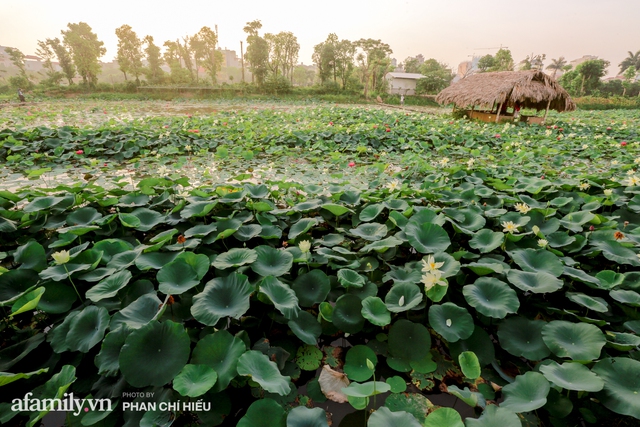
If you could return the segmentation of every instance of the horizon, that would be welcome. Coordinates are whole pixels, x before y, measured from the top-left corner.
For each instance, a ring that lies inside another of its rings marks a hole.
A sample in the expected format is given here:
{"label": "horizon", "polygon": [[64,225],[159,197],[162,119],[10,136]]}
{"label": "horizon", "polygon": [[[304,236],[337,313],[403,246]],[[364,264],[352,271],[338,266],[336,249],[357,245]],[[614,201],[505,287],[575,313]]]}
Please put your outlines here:
{"label": "horizon", "polygon": [[[412,0],[388,3],[379,0],[342,2],[329,0],[321,6],[306,11],[292,0],[265,3],[252,0],[233,5],[195,0],[187,7],[177,10],[169,0],[128,2],[113,0],[108,9],[91,7],[77,0],[64,0],[53,3],[43,0],[6,0],[5,12],[0,18],[0,26],[6,29],[0,40],[0,45],[18,48],[26,55],[35,55],[38,40],[59,37],[69,23],[86,22],[103,42],[107,52],[100,60],[108,63],[115,59],[117,51],[115,29],[125,24],[130,25],[140,38],[150,34],[162,49],[165,41],[192,35],[205,26],[218,30],[220,49],[235,50],[240,57],[240,41],[246,42],[246,34],[242,29],[247,22],[260,19],[262,26],[260,34],[290,31],[297,37],[300,45],[299,63],[310,66],[314,46],[324,41],[330,33],[336,33],[340,39],[357,40],[361,38],[379,39],[390,46],[393,52],[390,56],[400,63],[410,56],[423,55],[425,59],[434,58],[456,71],[459,64],[475,56],[495,54],[500,47],[511,50],[515,65],[528,55],[546,54],[545,67],[562,55],[568,62],[590,54],[610,62],[606,78],[619,73],[618,65],[627,55],[640,49],[634,20],[640,13],[640,2],[633,0],[613,0],[605,4],[591,0],[543,0],[534,6],[502,0],[481,3],[470,0],[460,0],[445,4]],[[353,16],[365,16],[355,21]],[[617,14],[614,19],[606,14]]]}

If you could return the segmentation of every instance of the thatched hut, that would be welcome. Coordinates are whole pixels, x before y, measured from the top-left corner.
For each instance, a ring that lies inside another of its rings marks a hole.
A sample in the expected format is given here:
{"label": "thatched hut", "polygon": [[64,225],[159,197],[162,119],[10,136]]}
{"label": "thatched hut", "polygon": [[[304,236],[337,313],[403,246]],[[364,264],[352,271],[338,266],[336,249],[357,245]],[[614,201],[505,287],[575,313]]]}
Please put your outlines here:
{"label": "thatched hut", "polygon": [[544,117],[520,117],[524,121],[543,123],[550,108],[560,112],[575,110],[576,106],[565,89],[560,86],[553,78],[538,70],[527,71],[509,71],[473,74],[457,82],[440,92],[436,97],[436,101],[442,104],[454,104],[454,108],[469,109],[468,114],[470,118],[477,118],[484,121],[492,121],[496,122],[515,119],[513,115],[505,114],[506,107],[514,108],[518,107],[545,111]]}

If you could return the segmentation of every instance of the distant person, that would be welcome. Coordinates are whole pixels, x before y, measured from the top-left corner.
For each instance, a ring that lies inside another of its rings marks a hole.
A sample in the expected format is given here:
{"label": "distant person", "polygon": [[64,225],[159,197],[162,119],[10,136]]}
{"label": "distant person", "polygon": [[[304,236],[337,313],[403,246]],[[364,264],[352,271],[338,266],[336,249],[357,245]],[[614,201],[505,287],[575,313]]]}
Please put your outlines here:
{"label": "distant person", "polygon": [[403,106],[404,106],[404,101],[405,101],[403,93],[400,98],[400,105]]}
{"label": "distant person", "polygon": [[516,102],[514,108],[514,118],[518,118],[520,113],[520,109],[521,109],[519,102]]}
{"label": "distant person", "polygon": [[25,102],[25,98],[21,88],[18,89],[18,94],[19,100],[22,104],[23,103]]}

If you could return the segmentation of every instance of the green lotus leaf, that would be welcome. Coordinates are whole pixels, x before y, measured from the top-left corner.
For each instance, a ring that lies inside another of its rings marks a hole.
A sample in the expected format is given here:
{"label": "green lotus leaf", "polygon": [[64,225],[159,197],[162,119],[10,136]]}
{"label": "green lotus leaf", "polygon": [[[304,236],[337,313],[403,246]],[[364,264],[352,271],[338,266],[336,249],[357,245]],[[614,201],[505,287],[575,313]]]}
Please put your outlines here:
{"label": "green lotus leaf", "polygon": [[58,197],[50,196],[36,197],[27,205],[23,208],[24,212],[31,212],[46,211],[50,209],[56,208],[65,209],[73,205],[75,198],[71,194],[71,198],[67,197]]}
{"label": "green lotus leaf", "polygon": [[332,318],[332,322],[336,328],[350,334],[355,334],[361,330],[365,322],[365,320],[361,313],[362,307],[361,299],[354,295],[346,294],[338,298],[334,307]]}
{"label": "green lotus leaf", "polygon": [[369,366],[370,362],[374,368],[377,363],[377,357],[374,351],[370,348],[364,345],[357,345],[349,349],[345,358],[344,372],[350,380],[362,382],[371,378],[374,372]]}
{"label": "green lotus leaf", "polygon": [[204,201],[191,202],[184,207],[180,212],[180,216],[185,219],[193,217],[199,217],[206,216],[219,202],[215,201],[206,200]]}
{"label": "green lotus leaf", "polygon": [[217,374],[214,369],[207,365],[201,364],[197,365],[187,364],[182,369],[178,375],[173,379],[173,388],[183,396],[193,397],[197,397],[202,395],[211,389],[217,381]]}
{"label": "green lotus leaf", "polygon": [[112,331],[117,329],[122,323],[133,329],[137,329],[145,325],[151,321],[157,313],[162,303],[155,293],[143,294],[126,307],[114,314],[110,324],[110,328]]}
{"label": "green lotus leaf", "polygon": [[124,213],[122,212],[117,214],[119,219],[122,226],[130,228],[137,228],[141,226],[141,220],[137,217],[129,213]]}
{"label": "green lotus leaf", "polygon": [[338,280],[343,287],[347,288],[352,287],[356,287],[360,288],[360,287],[364,286],[366,278],[353,270],[344,268],[339,270],[337,274]]}
{"label": "green lotus leaf", "polygon": [[503,387],[502,392],[505,398],[499,407],[508,409],[512,411],[521,413],[535,410],[545,405],[550,388],[549,382],[542,374],[530,371],[516,377],[515,381]]}
{"label": "green lotus leaf", "polygon": [[588,285],[589,286],[595,288],[600,288],[600,282],[597,278],[592,276],[581,270],[565,266],[563,274]]}
{"label": "green lotus leaf", "polygon": [[404,359],[408,362],[418,362],[428,356],[431,345],[431,336],[427,328],[423,325],[404,319],[400,319],[393,324],[390,329],[388,338],[390,354],[397,358]]}
{"label": "green lotus leaf", "polygon": [[572,401],[567,397],[561,394],[555,388],[551,388],[549,393],[547,397],[547,402],[543,408],[548,411],[551,416],[558,418],[564,418],[568,416],[574,409]]}
{"label": "green lotus leaf", "polygon": [[442,278],[446,278],[454,276],[460,271],[461,266],[460,262],[446,252],[440,252],[434,254],[434,258],[435,262],[442,263],[444,264],[439,268],[442,274]]}
{"label": "green lotus leaf", "polygon": [[421,282],[422,275],[420,270],[412,268],[407,269],[401,268],[395,268],[390,271],[383,276],[383,280],[386,281],[392,280],[395,285],[402,283],[416,284]]}
{"label": "green lotus leaf", "polygon": [[363,223],[356,228],[349,230],[349,233],[353,235],[361,238],[368,241],[378,241],[384,237],[387,234],[388,230],[385,224],[373,223]]}
{"label": "green lotus leaf", "polygon": [[94,306],[87,306],[76,316],[71,320],[66,337],[66,344],[71,351],[79,351],[82,353],[86,353],[103,339],[105,331],[109,326],[110,317],[106,308]]}
{"label": "green lotus leaf", "polygon": [[363,209],[360,213],[359,216],[360,221],[369,222],[373,220],[384,210],[385,206],[384,204],[371,204]]}
{"label": "green lotus leaf", "polygon": [[422,425],[425,427],[464,427],[460,414],[455,409],[446,407],[441,407],[432,412],[427,416],[425,421]]}
{"label": "green lotus leaf", "polygon": [[124,288],[128,284],[132,277],[132,273],[127,270],[122,270],[104,279],[90,289],[86,293],[86,297],[92,301],[95,302],[99,301],[103,299],[112,297],[116,295],[120,289]]}
{"label": "green lotus leaf", "polygon": [[54,281],[62,281],[67,280],[69,276],[77,272],[94,269],[101,260],[103,253],[94,249],[90,249],[82,252],[74,258],[73,257],[69,263],[62,265],[57,265],[51,266],[39,273],[42,279],[50,279]]}
{"label": "green lotus leaf", "polygon": [[[45,334],[39,333],[22,340],[12,345],[8,345],[0,351],[0,372],[6,372],[14,366],[18,362],[37,348],[45,341]],[[52,341],[50,334],[54,333],[60,326],[54,328],[46,338]],[[73,314],[78,312],[71,312],[69,316]]]}
{"label": "green lotus leaf", "polygon": [[335,204],[328,203],[321,206],[322,208],[327,210],[336,216],[340,216],[343,215],[348,212],[353,213],[353,210],[349,209],[344,206]]}
{"label": "green lotus leaf", "polygon": [[625,275],[621,273],[617,273],[611,270],[600,270],[596,275],[596,279],[599,279],[600,288],[608,290],[612,289],[620,285],[624,282]]}
{"label": "green lotus leaf", "polygon": [[429,410],[434,406],[426,397],[418,393],[393,393],[387,397],[384,405],[392,411],[392,412],[405,411],[412,414],[419,422],[423,423]]}
{"label": "green lotus leaf", "polygon": [[214,268],[222,269],[238,267],[244,265],[253,263],[257,258],[257,254],[254,250],[245,248],[232,248],[232,249],[217,256],[213,264]]}
{"label": "green lotus leaf", "polygon": [[559,258],[549,251],[542,249],[535,250],[533,249],[525,249],[523,250],[517,250],[509,253],[511,257],[517,265],[521,267],[523,271],[536,273],[539,272],[544,272],[558,278],[563,272],[563,265]]}
{"label": "green lotus leaf", "polygon": [[606,313],[609,309],[608,303],[602,298],[598,297],[594,297],[583,293],[575,292],[566,292],[565,294],[568,299],[588,309],[593,311],[602,313]]}
{"label": "green lotus leaf", "polygon": [[142,327],[132,331],[126,339],[119,356],[119,363],[121,372],[128,383],[135,387],[162,386],[173,380],[186,364],[188,360],[190,351],[190,339],[182,324],[175,323],[171,321],[160,322],[154,321]]}
{"label": "green lotus leaf", "polygon": [[242,225],[242,221],[236,218],[228,218],[224,219],[221,219],[216,222],[216,233],[210,235],[206,237],[203,241],[208,244],[215,242],[219,240],[223,240],[235,234],[239,229]]}
{"label": "green lotus leaf", "polygon": [[44,285],[45,291],[38,303],[37,308],[47,313],[56,314],[65,313],[70,310],[77,298],[77,296],[72,286],[59,282],[49,282]]}
{"label": "green lotus leaf", "polygon": [[293,265],[293,256],[288,252],[279,250],[269,246],[262,245],[254,248],[257,254],[257,259],[251,265],[251,269],[258,274],[264,277],[269,276],[273,276],[278,277],[288,273]]}
{"label": "green lotus leaf", "polygon": [[342,388],[342,392],[349,397],[364,398],[384,393],[390,391],[390,387],[387,383],[379,381],[369,381],[365,383],[351,383],[348,387]]}
{"label": "green lotus leaf", "polygon": [[590,243],[598,249],[601,250],[604,257],[619,264],[631,265],[636,266],[640,266],[640,261],[634,251],[622,245],[618,242],[613,240],[601,240],[591,239]]}
{"label": "green lotus leaf", "polygon": [[403,283],[393,286],[387,294],[385,298],[385,305],[390,312],[398,313],[413,309],[422,302],[424,295],[419,287],[416,284]]}
{"label": "green lotus leaf", "polygon": [[461,339],[466,339],[470,337],[474,329],[474,323],[472,318],[466,309],[455,304],[449,302],[439,305],[434,305],[429,308],[428,319],[432,328],[446,340],[449,342],[455,342]]}
{"label": "green lotus leaf", "polygon": [[501,347],[516,357],[524,357],[530,360],[542,360],[550,354],[550,351],[542,337],[542,330],[547,323],[541,320],[531,320],[517,316],[506,319],[499,324],[497,332]]}
{"label": "green lotus leaf", "polygon": [[281,405],[271,398],[264,398],[254,401],[249,407],[246,413],[238,422],[236,427],[286,427],[285,421],[286,415],[285,411]]}
{"label": "green lotus leaf", "polygon": [[387,326],[391,321],[391,315],[384,302],[379,297],[371,296],[362,300],[362,308],[361,313],[364,318],[376,326]]}
{"label": "green lotus leaf", "polygon": [[326,273],[319,269],[314,269],[307,273],[298,276],[294,281],[292,288],[296,294],[300,305],[304,307],[310,307],[324,301],[331,290],[330,281]]}
{"label": "green lotus leaf", "polygon": [[559,248],[567,246],[575,242],[576,241],[576,237],[568,235],[566,232],[555,232],[544,236],[547,240],[550,247],[555,248]]}
{"label": "green lotus leaf", "polygon": [[17,248],[13,256],[15,263],[21,264],[19,268],[22,269],[32,270],[39,272],[47,267],[46,255],[43,246],[35,241],[32,240]]}
{"label": "green lotus leaf", "polygon": [[391,236],[386,238],[373,242],[362,247],[359,252],[365,252],[375,251],[380,253],[384,253],[389,249],[394,248],[402,244],[403,241],[393,236]]}
{"label": "green lotus leaf", "polygon": [[575,232],[573,233],[578,233],[582,231],[582,226],[595,218],[595,215],[590,212],[584,211],[579,211],[577,212],[572,212],[568,214],[560,220],[560,224],[569,230]]}
{"label": "green lotus leaf", "polygon": [[72,212],[66,216],[66,223],[72,226],[77,225],[88,225],[98,220],[103,217],[95,208],[91,207],[82,207]]}
{"label": "green lotus leaf", "polygon": [[458,398],[464,402],[468,405],[472,407],[479,407],[484,408],[486,405],[486,400],[482,394],[478,392],[474,392],[470,391],[468,387],[461,389],[454,385],[452,385],[447,387],[448,393]]}
{"label": "green lotus leaf", "polygon": [[[76,381],[76,370],[74,366],[70,365],[64,365],[59,373],[55,374],[45,383],[33,389],[33,395],[36,396],[43,401],[51,399],[65,399],[65,393],[72,383]],[[33,427],[42,424],[37,422],[44,417],[50,410],[46,410],[44,411],[33,411],[26,425],[29,427]]]}
{"label": "green lotus leaf", "polygon": [[239,357],[247,350],[246,346],[241,339],[232,335],[227,330],[219,330],[212,334],[206,336],[198,341],[193,352],[191,360],[192,364],[200,365],[204,364],[212,368],[217,373],[218,377],[217,382],[214,384],[213,391],[218,392],[226,389],[232,379],[236,377],[237,373],[237,365]]}
{"label": "green lotus leaf", "polygon": [[476,274],[480,276],[489,275],[487,274],[496,273],[501,274],[510,270],[509,265],[500,261],[494,259],[488,258],[482,258],[475,262],[464,264],[464,266],[472,270]]}
{"label": "green lotus leaf", "polygon": [[407,389],[407,384],[405,380],[401,377],[399,376],[394,376],[386,379],[387,385],[388,383],[391,388],[390,392],[395,393],[404,393]]}
{"label": "green lotus leaf", "polygon": [[209,257],[204,254],[197,254],[193,252],[185,251],[179,254],[174,260],[183,260],[193,268],[196,272],[198,281],[202,279],[207,273],[209,269],[211,263]]}
{"label": "green lotus leaf", "polygon": [[546,272],[529,272],[511,269],[507,274],[507,278],[511,284],[522,290],[522,291],[536,293],[549,293],[557,291],[563,287],[564,285],[563,281]]}
{"label": "green lotus leaf", "polygon": [[120,368],[119,361],[119,354],[126,341],[126,339],[133,329],[123,326],[115,330],[113,330],[107,334],[102,342],[100,351],[96,356],[94,361],[100,375],[110,376],[114,376],[118,374]]}
{"label": "green lotus leaf", "polygon": [[440,252],[444,252],[449,247],[451,243],[448,233],[439,225],[431,223],[425,223],[418,225],[414,222],[410,221],[405,228],[405,233],[410,243],[419,253],[428,254]]}
{"label": "green lotus leaf", "polygon": [[317,210],[321,205],[322,207],[322,200],[318,199],[309,199],[304,202],[299,203],[293,207],[293,211],[304,212],[313,210]]}
{"label": "green lotus leaf", "polygon": [[41,286],[20,296],[13,304],[11,308],[11,313],[8,317],[12,317],[25,312],[33,310],[37,307],[42,296],[45,292],[45,288]]}
{"label": "green lotus leaf", "polygon": [[481,327],[476,325],[472,334],[470,337],[464,340],[460,340],[453,343],[449,343],[449,348],[452,358],[457,358],[462,353],[466,351],[472,351],[477,357],[481,366],[485,366],[491,363],[495,360],[495,351],[493,342],[486,331]]}
{"label": "green lotus leaf", "polygon": [[638,347],[640,347],[640,336],[634,335],[635,334],[610,332],[608,331],[606,336],[607,340],[607,344],[606,345],[620,351],[628,351],[633,350]]}
{"label": "green lotus leaf", "polygon": [[253,238],[260,235],[263,231],[263,227],[258,224],[247,224],[240,227],[234,235],[237,240],[244,242],[248,241]]}
{"label": "green lotus leaf", "polygon": [[574,360],[587,361],[591,361],[600,357],[601,349],[606,344],[606,339],[604,335],[597,326],[585,323],[574,323],[566,321],[557,320],[547,323],[542,329],[542,338],[549,349],[558,357],[568,357]]}
{"label": "green lotus leaf", "polygon": [[485,316],[501,319],[510,313],[516,313],[520,306],[520,302],[516,293],[505,283],[493,277],[480,277],[471,285],[463,286],[463,294],[468,304],[473,307]]}
{"label": "green lotus leaf", "polygon": [[152,252],[150,253],[143,253],[135,260],[135,264],[137,268],[143,271],[153,269],[158,270],[172,261],[179,255],[174,252]]}
{"label": "green lotus leaf", "polygon": [[266,295],[276,308],[286,319],[293,319],[300,309],[298,305],[298,300],[294,291],[289,286],[282,283],[276,278],[272,276],[267,276],[261,281],[259,286],[260,292]]}
{"label": "green lotus leaf", "polygon": [[517,414],[512,411],[511,410],[493,405],[488,405],[484,410],[482,414],[478,419],[468,418],[465,421],[466,427],[492,427],[499,426],[522,427],[522,423]]}
{"label": "green lotus leaf", "polygon": [[253,350],[249,350],[241,355],[238,361],[237,370],[239,375],[245,376],[249,376],[253,381],[258,383],[264,390],[284,396],[291,392],[290,376],[283,376],[278,369],[276,363],[270,360],[268,356],[259,351]]}
{"label": "green lotus leaf", "polygon": [[318,223],[318,220],[314,218],[303,218],[291,226],[289,230],[288,237],[289,241],[294,239],[301,234],[305,233]]}
{"label": "green lotus leaf", "polygon": [[71,312],[67,314],[62,323],[52,329],[47,336],[47,340],[50,344],[52,348],[55,353],[61,353],[70,349],[66,342],[67,335],[72,321],[80,312],[76,310]]}
{"label": "green lotus leaf", "polygon": [[296,363],[302,370],[311,371],[316,371],[320,367],[324,353],[314,345],[303,345],[305,346],[300,346],[296,352]]}
{"label": "green lotus leaf", "polygon": [[604,389],[599,393],[596,396],[605,407],[619,414],[631,416],[640,420],[640,404],[638,386],[640,382],[640,361],[624,357],[616,357],[614,358],[606,358],[597,362],[592,369],[604,382]]}
{"label": "green lotus leaf", "polygon": [[0,387],[22,379],[28,379],[35,375],[40,375],[40,374],[48,372],[49,368],[43,368],[36,371],[25,373],[16,373],[0,372]]}
{"label": "green lotus leaf", "polygon": [[371,415],[367,423],[367,427],[387,427],[392,426],[415,427],[421,427],[421,425],[413,415],[404,411],[392,412],[386,407],[382,406]]}
{"label": "green lotus leaf", "polygon": [[200,283],[196,271],[186,260],[178,258],[162,267],[158,272],[156,277],[158,281],[160,291],[168,295],[179,295],[198,285]]}
{"label": "green lotus leaf", "polygon": [[471,351],[463,351],[458,357],[458,361],[464,375],[468,378],[472,379],[476,379],[480,377],[481,371],[479,360],[475,353]]}
{"label": "green lotus leaf", "polygon": [[39,278],[38,273],[33,270],[21,269],[14,269],[0,275],[0,305],[11,305],[20,297],[34,288],[38,282]]}
{"label": "green lotus leaf", "polygon": [[217,230],[217,224],[214,223],[210,224],[199,224],[186,230],[185,230],[183,234],[185,238],[197,237],[199,238],[208,236],[211,233]]}
{"label": "green lotus leaf", "polygon": [[635,333],[636,334],[640,334],[640,320],[631,320],[623,323],[623,325],[626,329],[631,331]]}
{"label": "green lotus leaf", "polygon": [[581,364],[573,362],[566,362],[561,365],[553,361],[546,364],[541,364],[540,371],[546,378],[549,381],[556,386],[568,390],[595,392],[602,390],[604,386],[604,381],[591,371],[585,366]]}
{"label": "green lotus leaf", "polygon": [[195,296],[190,310],[195,319],[204,324],[210,326],[215,326],[222,317],[232,317],[238,319],[248,310],[250,305],[249,298],[254,289],[249,283],[246,276],[236,273],[223,277],[217,277],[207,283],[203,291]]}
{"label": "green lotus leaf", "polygon": [[322,326],[314,316],[305,311],[299,311],[293,319],[289,320],[288,325],[293,333],[303,342],[310,345],[316,345],[318,339],[322,333]]}
{"label": "green lotus leaf", "polygon": [[297,406],[290,411],[287,417],[287,427],[329,427],[326,412],[321,408],[309,408],[302,406]]}
{"label": "green lotus leaf", "polygon": [[136,229],[144,232],[148,231],[160,223],[164,222],[165,217],[161,214],[155,211],[145,208],[141,208],[134,209],[131,213],[132,216],[137,217],[140,223],[136,228]]}
{"label": "green lotus leaf", "polygon": [[609,294],[611,298],[621,303],[634,307],[640,307],[640,293],[630,290],[612,290]]}

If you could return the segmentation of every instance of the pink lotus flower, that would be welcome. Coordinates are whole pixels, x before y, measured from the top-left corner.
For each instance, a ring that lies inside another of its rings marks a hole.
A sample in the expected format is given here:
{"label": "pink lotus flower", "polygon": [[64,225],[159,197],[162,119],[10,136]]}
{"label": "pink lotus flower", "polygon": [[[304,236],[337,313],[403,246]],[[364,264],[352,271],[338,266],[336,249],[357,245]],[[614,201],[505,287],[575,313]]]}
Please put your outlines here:
{"label": "pink lotus flower", "polygon": [[333,126],[333,122],[331,120],[329,123],[330,126]]}
{"label": "pink lotus flower", "polygon": [[227,122],[223,122],[222,124],[223,126],[227,126]]}
{"label": "pink lotus flower", "polygon": [[373,128],[376,129],[377,129],[378,126],[377,125],[373,125]]}
{"label": "pink lotus flower", "polygon": [[27,115],[31,116],[33,114],[29,111],[28,110]]}
{"label": "pink lotus flower", "polygon": [[499,134],[495,134],[494,137],[497,138],[501,138],[501,135]]}
{"label": "pink lotus flower", "polygon": [[350,167],[354,167],[356,165],[355,162],[351,161],[348,165]]}
{"label": "pink lotus flower", "polygon": [[107,114],[107,111],[105,110],[103,110],[103,114]]}
{"label": "pink lotus flower", "polygon": [[606,130],[609,131],[613,129],[611,127],[607,127]]}
{"label": "pink lotus flower", "polygon": [[625,146],[627,145],[627,142],[625,141],[623,141],[619,144],[624,147]]}
{"label": "pink lotus flower", "polygon": [[83,150],[78,150],[77,149],[76,154],[80,155],[83,154]]}
{"label": "pink lotus flower", "polygon": [[386,132],[390,132],[392,130],[390,128],[386,128]]}
{"label": "pink lotus flower", "polygon": [[187,117],[190,118],[193,116],[191,114],[187,114]]}
{"label": "pink lotus flower", "polygon": [[199,130],[197,129],[191,129],[186,132],[193,133],[199,133]]}

